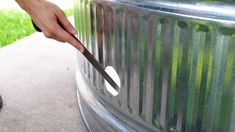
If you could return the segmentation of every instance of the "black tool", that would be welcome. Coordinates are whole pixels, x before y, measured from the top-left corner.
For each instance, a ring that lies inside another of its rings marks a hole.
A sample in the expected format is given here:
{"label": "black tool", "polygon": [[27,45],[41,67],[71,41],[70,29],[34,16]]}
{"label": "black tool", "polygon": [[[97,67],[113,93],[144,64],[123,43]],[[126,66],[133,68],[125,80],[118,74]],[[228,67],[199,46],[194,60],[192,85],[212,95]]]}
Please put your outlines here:
{"label": "black tool", "polygon": [[3,101],[1,95],[0,97],[0,109],[1,109],[3,105]]}
{"label": "black tool", "polygon": [[[119,87],[116,83],[107,73],[100,64],[95,58],[85,47],[74,35],[70,34],[81,44],[82,44],[83,48],[84,46],[84,51],[82,53],[87,59],[95,68],[103,77],[116,91],[119,91],[120,88]],[[36,31],[37,30],[39,32],[41,32],[41,30],[32,20],[33,25]],[[64,27],[60,24],[62,28]]]}

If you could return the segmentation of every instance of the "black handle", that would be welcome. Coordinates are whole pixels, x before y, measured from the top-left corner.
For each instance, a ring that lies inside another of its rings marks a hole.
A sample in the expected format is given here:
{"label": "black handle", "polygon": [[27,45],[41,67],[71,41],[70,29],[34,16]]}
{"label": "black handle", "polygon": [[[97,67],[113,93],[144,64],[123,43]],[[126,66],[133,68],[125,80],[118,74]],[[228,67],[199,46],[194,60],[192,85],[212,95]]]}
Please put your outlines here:
{"label": "black handle", "polygon": [[33,20],[31,20],[33,25],[34,29],[39,32],[42,32],[40,28],[35,24]]}
{"label": "black handle", "polygon": [[[42,32],[42,30],[35,24],[33,20],[31,20],[33,25],[34,29],[39,32]],[[63,26],[60,22],[59,24],[63,29]]]}

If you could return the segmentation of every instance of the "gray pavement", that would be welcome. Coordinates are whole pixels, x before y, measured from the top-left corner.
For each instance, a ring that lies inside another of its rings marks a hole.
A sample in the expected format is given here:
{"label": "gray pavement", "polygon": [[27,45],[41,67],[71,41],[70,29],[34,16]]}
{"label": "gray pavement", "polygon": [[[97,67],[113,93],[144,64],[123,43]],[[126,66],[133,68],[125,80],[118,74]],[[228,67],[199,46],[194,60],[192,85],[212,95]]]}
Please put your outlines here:
{"label": "gray pavement", "polygon": [[0,49],[0,93],[4,101],[3,109],[0,110],[0,132],[75,132],[86,132],[87,130],[81,116],[78,106],[76,95],[75,75],[76,53],[75,49],[68,44],[61,43],[51,40],[45,38],[42,33],[35,33],[13,44]]}

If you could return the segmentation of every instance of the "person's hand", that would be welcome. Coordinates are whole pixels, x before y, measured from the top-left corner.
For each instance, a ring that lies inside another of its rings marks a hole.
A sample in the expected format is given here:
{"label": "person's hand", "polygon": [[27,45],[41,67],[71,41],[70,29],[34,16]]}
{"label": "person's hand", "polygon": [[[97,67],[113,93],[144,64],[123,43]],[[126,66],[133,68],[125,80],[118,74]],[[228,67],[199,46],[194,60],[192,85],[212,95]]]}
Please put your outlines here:
{"label": "person's hand", "polygon": [[67,18],[64,13],[59,7],[52,3],[44,0],[16,0],[16,1],[31,17],[34,22],[42,31],[46,37],[51,38],[57,40],[61,42],[67,42],[82,52],[84,51],[83,46],[77,41],[73,38],[71,34],[75,34],[76,32],[75,28],[73,27]]}

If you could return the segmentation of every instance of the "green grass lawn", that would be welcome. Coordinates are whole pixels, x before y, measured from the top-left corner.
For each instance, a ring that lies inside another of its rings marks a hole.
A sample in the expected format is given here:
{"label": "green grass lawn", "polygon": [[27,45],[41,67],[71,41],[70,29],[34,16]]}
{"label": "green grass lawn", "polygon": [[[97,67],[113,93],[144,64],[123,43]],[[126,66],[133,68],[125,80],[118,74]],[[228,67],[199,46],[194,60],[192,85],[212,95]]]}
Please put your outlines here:
{"label": "green grass lawn", "polygon": [[0,10],[0,47],[2,47],[12,43],[19,39],[31,34],[31,33],[36,32],[31,24],[31,22],[30,17],[25,13],[14,10],[8,9],[3,9],[5,10]]}
{"label": "green grass lawn", "polygon": [[[9,9],[1,9],[0,12],[0,47],[2,47],[11,44],[16,41],[35,32],[35,31],[31,23],[31,20],[29,16],[25,13],[20,11]],[[71,9],[69,9],[65,11],[66,16],[70,16],[73,15],[73,10]]]}

